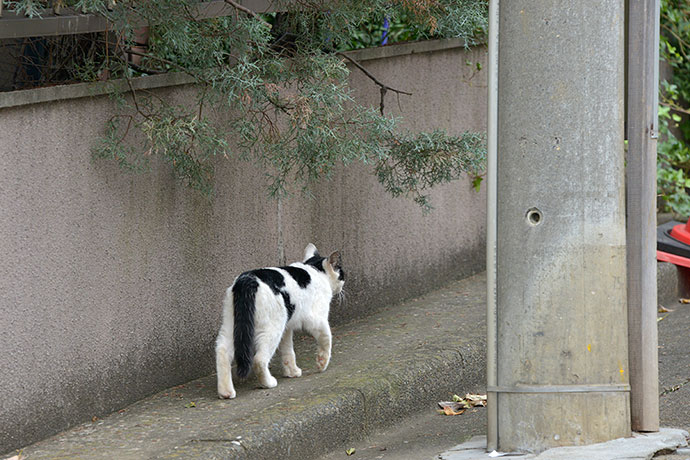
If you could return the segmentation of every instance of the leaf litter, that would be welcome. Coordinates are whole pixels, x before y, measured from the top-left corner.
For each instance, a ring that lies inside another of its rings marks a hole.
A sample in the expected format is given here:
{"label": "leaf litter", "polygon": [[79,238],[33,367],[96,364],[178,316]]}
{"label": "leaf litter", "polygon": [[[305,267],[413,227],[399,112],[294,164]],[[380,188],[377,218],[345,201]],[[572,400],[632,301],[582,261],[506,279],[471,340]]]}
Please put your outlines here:
{"label": "leaf litter", "polygon": [[464,398],[457,395],[453,395],[452,401],[444,401],[438,402],[438,406],[442,409],[438,411],[440,414],[453,416],[463,414],[467,409],[475,407],[485,407],[487,399],[485,394],[471,394],[467,393]]}

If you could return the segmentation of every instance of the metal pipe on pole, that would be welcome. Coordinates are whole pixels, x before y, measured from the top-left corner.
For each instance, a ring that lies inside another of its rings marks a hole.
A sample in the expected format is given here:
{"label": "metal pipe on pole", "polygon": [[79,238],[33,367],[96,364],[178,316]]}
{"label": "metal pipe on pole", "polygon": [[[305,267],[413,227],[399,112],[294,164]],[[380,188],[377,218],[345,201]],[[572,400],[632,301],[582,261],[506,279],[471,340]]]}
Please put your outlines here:
{"label": "metal pipe on pole", "polygon": [[496,407],[489,415],[489,434],[496,437],[496,447],[503,451],[540,451],[554,446],[596,443],[630,435],[630,409],[626,285],[626,244],[623,141],[624,57],[624,0],[574,2],[567,0],[513,0],[500,3],[498,14],[499,27],[497,92],[496,221],[495,334],[488,367],[496,360],[495,370],[488,370],[488,392]]}
{"label": "metal pipe on pole", "polygon": [[639,431],[659,431],[659,419],[656,247],[656,161],[658,130],[658,84],[660,0],[635,0],[628,2],[627,132],[628,146],[626,174],[628,295],[629,349],[632,429]]}
{"label": "metal pipe on pole", "polygon": [[[497,191],[496,172],[497,149],[498,107],[498,22],[499,0],[491,0],[489,6],[488,66],[487,167],[487,386],[492,387],[496,386],[497,359],[496,354],[496,226],[496,195]],[[497,450],[497,401],[495,392],[487,392],[487,410],[489,411],[487,431],[487,451]]]}

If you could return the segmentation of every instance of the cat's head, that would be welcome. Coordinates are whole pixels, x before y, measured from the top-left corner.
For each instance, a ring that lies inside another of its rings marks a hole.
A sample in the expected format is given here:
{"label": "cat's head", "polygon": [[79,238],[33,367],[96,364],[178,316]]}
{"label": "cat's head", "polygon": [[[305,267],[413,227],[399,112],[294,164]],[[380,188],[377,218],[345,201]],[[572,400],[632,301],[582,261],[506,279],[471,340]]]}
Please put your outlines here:
{"label": "cat's head", "polygon": [[311,265],[319,270],[324,272],[328,277],[333,294],[336,295],[341,293],[345,279],[345,275],[342,266],[342,259],[339,251],[335,251],[328,257],[324,257],[320,256],[315,246],[311,242],[305,249],[304,263]]}

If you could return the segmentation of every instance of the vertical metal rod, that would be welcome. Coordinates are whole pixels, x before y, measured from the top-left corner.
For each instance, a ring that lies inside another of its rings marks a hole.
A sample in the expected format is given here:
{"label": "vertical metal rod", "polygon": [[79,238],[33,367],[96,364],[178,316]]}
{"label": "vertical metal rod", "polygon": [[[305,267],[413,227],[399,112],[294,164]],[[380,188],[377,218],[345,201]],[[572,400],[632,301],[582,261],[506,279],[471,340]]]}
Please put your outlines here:
{"label": "vertical metal rod", "polygon": [[[497,161],[498,89],[498,22],[499,0],[491,0],[489,6],[488,72],[488,115],[487,138],[487,283],[487,384],[489,388],[497,386],[496,324],[496,203],[497,192],[496,169]],[[498,434],[497,430],[498,422],[498,411],[497,392],[487,392],[488,425],[487,430],[487,451],[497,450]]]}
{"label": "vertical metal rod", "polygon": [[659,21],[660,11],[660,0],[638,0],[629,2],[628,20],[628,105],[627,109],[628,131],[627,180],[626,186],[627,198],[627,259],[630,381],[631,387],[631,427],[637,431],[659,431],[658,364],[656,251],[656,163],[658,124],[657,112],[658,102]]}
{"label": "vertical metal rod", "polygon": [[285,247],[284,243],[283,228],[282,221],[283,223],[283,199],[279,193],[277,200],[277,227],[278,239],[277,243],[278,247],[278,262],[280,266],[286,265]]}

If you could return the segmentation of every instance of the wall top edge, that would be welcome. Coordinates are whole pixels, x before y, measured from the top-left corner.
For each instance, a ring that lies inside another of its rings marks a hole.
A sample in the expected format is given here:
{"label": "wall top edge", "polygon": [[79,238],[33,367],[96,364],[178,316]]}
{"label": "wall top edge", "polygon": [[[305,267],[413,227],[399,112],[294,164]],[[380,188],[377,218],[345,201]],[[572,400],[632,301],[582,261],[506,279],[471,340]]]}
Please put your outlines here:
{"label": "wall top edge", "polygon": [[[0,92],[0,109],[35,104],[88,97],[108,95],[117,90],[123,91],[128,89],[128,81],[123,79],[106,82],[96,82],[80,83],[6,92]],[[347,55],[358,61],[375,60],[422,53],[429,53],[451,49],[468,47],[464,39],[441,39],[389,45],[380,47],[348,51]],[[190,84],[195,81],[190,75],[179,72],[132,78],[129,82],[134,90],[152,89]]]}

